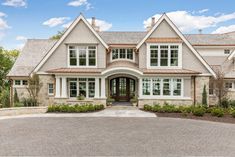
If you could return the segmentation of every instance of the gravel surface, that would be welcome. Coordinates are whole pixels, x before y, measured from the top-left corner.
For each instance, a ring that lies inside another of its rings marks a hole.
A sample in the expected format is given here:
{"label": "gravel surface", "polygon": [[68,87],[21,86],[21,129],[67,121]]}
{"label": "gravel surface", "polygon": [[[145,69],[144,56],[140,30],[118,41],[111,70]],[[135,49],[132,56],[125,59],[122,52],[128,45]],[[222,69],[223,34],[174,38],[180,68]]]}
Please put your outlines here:
{"label": "gravel surface", "polygon": [[181,119],[161,118],[82,118],[76,117],[72,118],[58,117],[54,118],[50,117],[37,118],[24,118],[0,120],[0,155],[3,156],[165,156],[163,157],[172,156],[235,156],[235,125],[229,124]]}

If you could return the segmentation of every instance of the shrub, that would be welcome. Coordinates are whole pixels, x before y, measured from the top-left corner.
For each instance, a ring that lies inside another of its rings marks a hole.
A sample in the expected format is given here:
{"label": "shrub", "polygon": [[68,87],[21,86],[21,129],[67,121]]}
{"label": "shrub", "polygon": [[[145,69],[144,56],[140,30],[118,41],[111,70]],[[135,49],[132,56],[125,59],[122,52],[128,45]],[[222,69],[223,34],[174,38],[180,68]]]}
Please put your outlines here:
{"label": "shrub", "polygon": [[228,98],[223,98],[221,102],[221,107],[226,108],[230,107],[229,106],[229,102]]}
{"label": "shrub", "polygon": [[180,111],[178,112],[185,113],[191,113],[193,108],[192,106],[179,106],[178,110]]}
{"label": "shrub", "polygon": [[91,104],[81,105],[76,105],[72,106],[70,105],[66,105],[62,104],[64,105],[50,105],[48,108],[47,112],[56,112],[71,113],[87,112],[91,112],[100,110],[104,109],[104,105],[95,105]]}
{"label": "shrub", "polygon": [[231,113],[232,117],[235,118],[235,111],[234,109]]}
{"label": "shrub", "polygon": [[19,103],[19,99],[18,94],[16,88],[14,91],[14,103]]}
{"label": "shrub", "polygon": [[224,110],[220,108],[213,108],[211,111],[211,115],[214,116],[219,117],[223,117],[224,115]]}
{"label": "shrub", "polygon": [[161,106],[157,104],[153,106],[152,109],[153,112],[159,112],[161,110]]}
{"label": "shrub", "polygon": [[177,111],[176,107],[174,105],[170,105],[166,104],[165,106],[164,104],[160,111],[163,112],[169,113],[173,113]]}
{"label": "shrub", "polygon": [[1,105],[4,109],[6,107],[10,107],[10,90],[8,89],[4,89],[0,94],[0,104],[3,104]]}
{"label": "shrub", "polygon": [[207,98],[206,85],[204,85],[202,96],[202,104],[203,106],[207,106]]}
{"label": "shrub", "polygon": [[205,113],[205,109],[202,107],[195,107],[192,111],[193,115],[198,116],[203,116]]}
{"label": "shrub", "polygon": [[77,100],[84,100],[85,98],[85,96],[83,95],[79,95],[77,98]]}
{"label": "shrub", "polygon": [[145,104],[144,106],[144,110],[147,111],[152,111],[152,106]]}
{"label": "shrub", "polygon": [[229,106],[233,108],[235,108],[235,100],[230,100],[229,102]]}
{"label": "shrub", "polygon": [[18,103],[14,103],[14,107],[24,107],[24,104],[20,102],[16,102]]}

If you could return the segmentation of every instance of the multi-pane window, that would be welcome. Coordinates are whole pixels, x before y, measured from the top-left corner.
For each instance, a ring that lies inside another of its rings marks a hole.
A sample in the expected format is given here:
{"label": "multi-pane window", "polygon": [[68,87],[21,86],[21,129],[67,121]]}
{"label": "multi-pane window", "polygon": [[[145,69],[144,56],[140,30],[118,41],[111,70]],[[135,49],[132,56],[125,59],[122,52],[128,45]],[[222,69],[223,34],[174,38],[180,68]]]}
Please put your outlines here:
{"label": "multi-pane window", "polygon": [[225,49],[224,52],[224,54],[228,54],[226,55],[230,54],[230,50],[229,49]]}
{"label": "multi-pane window", "polygon": [[96,66],[96,50],[97,52],[96,46],[69,46],[69,65],[72,66],[78,66],[82,67],[89,66]]}
{"label": "multi-pane window", "polygon": [[168,46],[166,45],[161,45],[160,48],[160,65],[163,66],[168,66]]}
{"label": "multi-pane window", "polygon": [[161,95],[161,80],[159,79],[153,79],[152,82],[152,88],[153,86],[152,91],[153,89],[153,95]]}
{"label": "multi-pane window", "polygon": [[149,96],[147,95],[156,96],[182,96],[182,79],[180,78],[146,78],[142,79],[142,88],[143,92],[142,92],[144,96]]}
{"label": "multi-pane window", "polygon": [[24,86],[28,85],[28,81],[27,80],[23,80],[22,83]]}
{"label": "multi-pane window", "polygon": [[15,85],[21,85],[21,80],[15,80]]}
{"label": "multi-pane window", "polygon": [[226,82],[225,84],[225,88],[228,89],[232,89],[233,87],[233,83],[231,82]]}
{"label": "multi-pane window", "polygon": [[77,51],[75,46],[69,46],[69,50],[70,62],[70,66],[76,66],[77,64]]}
{"label": "multi-pane window", "polygon": [[75,78],[71,78],[70,80],[69,78],[69,83],[70,97],[76,97],[80,95],[81,96],[83,96],[87,98],[93,98],[95,95],[95,79],[93,78],[78,78],[80,79]]}
{"label": "multi-pane window", "polygon": [[151,44],[153,45],[149,45],[149,61],[148,65],[152,67],[175,67],[179,66],[179,45],[174,45],[156,44]]}
{"label": "multi-pane window", "polygon": [[170,56],[171,54],[170,62],[171,66],[178,66],[178,48],[180,48],[176,45],[171,45],[170,48]]}
{"label": "multi-pane window", "polygon": [[173,79],[173,95],[176,96],[180,96],[181,94],[181,86],[182,88],[181,81],[183,80],[179,79]]}
{"label": "multi-pane window", "polygon": [[53,95],[54,93],[54,85],[51,83],[49,83],[48,86],[48,95]]}
{"label": "multi-pane window", "polygon": [[150,95],[150,88],[151,80],[149,79],[143,79],[143,80],[142,84],[143,83],[142,88],[143,92],[142,90],[143,94],[144,95]]}
{"label": "multi-pane window", "polygon": [[158,46],[156,45],[151,45],[150,48],[150,65],[153,66],[158,66]]}
{"label": "multi-pane window", "polygon": [[123,59],[134,60],[134,53],[133,49],[126,49],[123,48],[119,49],[112,49],[112,56],[111,54],[112,60],[120,59]]}

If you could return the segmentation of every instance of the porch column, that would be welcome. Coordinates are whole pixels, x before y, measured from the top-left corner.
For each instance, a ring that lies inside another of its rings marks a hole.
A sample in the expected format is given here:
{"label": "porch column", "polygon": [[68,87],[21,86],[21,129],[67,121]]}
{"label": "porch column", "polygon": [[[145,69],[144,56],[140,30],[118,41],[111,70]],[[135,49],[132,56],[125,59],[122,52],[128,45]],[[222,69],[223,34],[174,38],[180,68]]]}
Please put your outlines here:
{"label": "porch column", "polygon": [[99,83],[100,85],[99,80],[99,78],[95,78],[95,98],[99,98],[100,96],[100,92],[99,94],[100,88]]}
{"label": "porch column", "polygon": [[60,77],[56,77],[56,91],[55,96],[56,98],[60,98]]}
{"label": "porch column", "polygon": [[105,93],[106,87],[105,78],[101,78],[101,98],[106,98],[106,91]]}
{"label": "porch column", "polygon": [[139,89],[138,87],[139,93],[139,95],[138,93],[140,99],[142,96],[142,78],[139,78],[138,81],[138,85]]}
{"label": "porch column", "polygon": [[61,96],[63,98],[67,98],[67,78],[66,77],[62,77],[62,84],[61,91],[62,89]]}

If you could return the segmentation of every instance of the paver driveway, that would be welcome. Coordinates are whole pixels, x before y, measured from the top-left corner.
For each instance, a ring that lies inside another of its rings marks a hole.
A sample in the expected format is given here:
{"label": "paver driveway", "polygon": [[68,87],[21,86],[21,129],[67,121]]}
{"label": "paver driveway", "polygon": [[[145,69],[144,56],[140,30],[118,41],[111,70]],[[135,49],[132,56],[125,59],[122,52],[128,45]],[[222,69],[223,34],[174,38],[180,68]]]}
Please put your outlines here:
{"label": "paver driveway", "polygon": [[235,125],[200,121],[162,118],[78,118],[80,117],[72,118],[36,118],[24,118],[0,120],[0,156],[12,155],[19,156],[59,156],[144,156],[230,156],[235,156]]}

